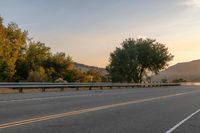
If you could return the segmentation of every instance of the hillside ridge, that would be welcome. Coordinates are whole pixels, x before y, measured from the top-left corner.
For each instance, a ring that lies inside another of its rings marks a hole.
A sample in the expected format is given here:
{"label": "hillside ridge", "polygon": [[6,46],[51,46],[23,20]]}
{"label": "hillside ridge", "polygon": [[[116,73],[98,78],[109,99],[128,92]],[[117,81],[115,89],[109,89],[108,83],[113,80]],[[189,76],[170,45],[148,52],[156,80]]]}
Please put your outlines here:
{"label": "hillside ridge", "polygon": [[152,77],[152,80],[155,81],[160,81],[162,79],[167,79],[169,81],[173,81],[175,79],[182,78],[188,81],[192,81],[195,82],[200,81],[200,60],[192,60],[194,61],[186,62],[178,63],[170,67],[163,71],[162,71],[157,75]]}

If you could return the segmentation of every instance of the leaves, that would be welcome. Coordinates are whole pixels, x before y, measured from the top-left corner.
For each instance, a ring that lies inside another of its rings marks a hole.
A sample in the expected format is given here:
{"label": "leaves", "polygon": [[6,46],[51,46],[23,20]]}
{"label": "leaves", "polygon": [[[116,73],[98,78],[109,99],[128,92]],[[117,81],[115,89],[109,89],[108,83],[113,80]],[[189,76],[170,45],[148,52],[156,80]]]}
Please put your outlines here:
{"label": "leaves", "polygon": [[110,54],[110,65],[106,66],[109,73],[110,77],[113,82],[135,82],[137,83],[142,82],[143,78],[146,77],[148,72],[152,72],[156,74],[161,70],[168,66],[168,62],[172,60],[173,56],[168,52],[168,48],[163,44],[156,42],[156,40],[150,39],[145,39],[139,38],[141,39],[134,39],[130,38],[123,41],[122,46],[121,48],[117,48],[114,52]]}
{"label": "leaves", "polygon": [[42,67],[37,68],[39,69],[32,71],[34,70],[30,71],[28,79],[28,81],[35,82],[42,82],[47,80],[47,74],[45,73],[45,69]]}
{"label": "leaves", "polygon": [[7,81],[12,80],[13,76],[15,73],[16,62],[21,53],[21,49],[26,45],[27,36],[27,32],[20,29],[17,24],[13,23],[13,22],[9,24],[8,25],[7,27],[3,25],[3,20],[0,16],[0,73],[0,81]]}

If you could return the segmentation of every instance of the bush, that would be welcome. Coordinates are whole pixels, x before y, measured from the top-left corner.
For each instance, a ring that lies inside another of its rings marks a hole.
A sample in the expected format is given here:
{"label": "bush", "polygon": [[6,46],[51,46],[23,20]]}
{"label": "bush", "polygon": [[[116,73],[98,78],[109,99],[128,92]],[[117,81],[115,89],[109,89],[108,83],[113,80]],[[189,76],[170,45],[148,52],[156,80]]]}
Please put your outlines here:
{"label": "bush", "polygon": [[37,82],[42,82],[47,80],[47,76],[45,72],[45,69],[43,67],[39,67],[37,70],[33,71],[33,70],[30,72],[28,77],[28,81]]}

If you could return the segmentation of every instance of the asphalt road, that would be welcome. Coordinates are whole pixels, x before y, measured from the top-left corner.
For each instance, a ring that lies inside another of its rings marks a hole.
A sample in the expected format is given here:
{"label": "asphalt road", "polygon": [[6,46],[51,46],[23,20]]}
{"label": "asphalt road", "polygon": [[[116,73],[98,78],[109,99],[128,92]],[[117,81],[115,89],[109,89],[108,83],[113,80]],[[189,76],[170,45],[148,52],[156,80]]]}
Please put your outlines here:
{"label": "asphalt road", "polygon": [[20,94],[0,94],[0,133],[166,133],[164,132],[171,133],[171,132],[178,133],[200,133],[200,86],[180,86],[178,87],[169,87],[124,89],[102,90],[85,91],[63,92],[38,93]]}

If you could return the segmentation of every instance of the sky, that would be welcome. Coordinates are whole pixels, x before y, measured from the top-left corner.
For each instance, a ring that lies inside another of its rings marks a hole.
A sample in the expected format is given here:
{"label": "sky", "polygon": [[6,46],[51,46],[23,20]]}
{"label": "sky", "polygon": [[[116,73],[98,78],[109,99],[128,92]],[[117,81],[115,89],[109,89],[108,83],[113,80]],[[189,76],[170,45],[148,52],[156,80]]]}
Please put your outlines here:
{"label": "sky", "polygon": [[116,47],[119,47],[123,40],[127,38],[150,38],[155,39],[159,42],[164,44],[168,47],[170,52],[175,56],[174,60],[169,64],[172,65],[181,62],[185,62],[200,59],[200,0],[1,0],[0,9],[0,14],[4,19],[4,24],[6,25],[12,21],[18,24],[19,27],[29,32],[29,37],[34,38],[35,41],[40,41],[46,44],[46,46],[51,47],[52,53],[60,52],[64,52],[72,57],[74,61],[95,66],[104,67],[109,64],[109,57],[111,52],[115,50]]}

